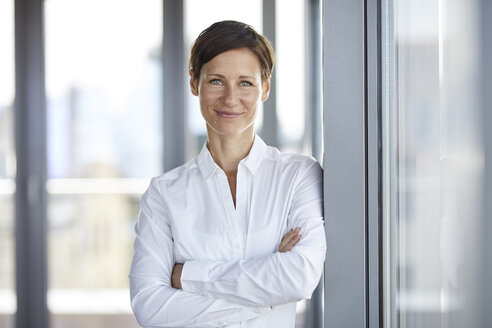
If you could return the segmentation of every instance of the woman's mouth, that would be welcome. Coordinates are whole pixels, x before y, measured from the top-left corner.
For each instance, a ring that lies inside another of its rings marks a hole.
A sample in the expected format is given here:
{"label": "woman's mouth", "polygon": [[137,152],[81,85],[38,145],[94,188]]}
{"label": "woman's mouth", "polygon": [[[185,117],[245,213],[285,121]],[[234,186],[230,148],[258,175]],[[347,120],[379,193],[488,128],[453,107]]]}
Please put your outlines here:
{"label": "woman's mouth", "polygon": [[225,111],[220,111],[216,110],[217,114],[221,117],[231,119],[235,118],[241,115],[242,113],[231,112]]}

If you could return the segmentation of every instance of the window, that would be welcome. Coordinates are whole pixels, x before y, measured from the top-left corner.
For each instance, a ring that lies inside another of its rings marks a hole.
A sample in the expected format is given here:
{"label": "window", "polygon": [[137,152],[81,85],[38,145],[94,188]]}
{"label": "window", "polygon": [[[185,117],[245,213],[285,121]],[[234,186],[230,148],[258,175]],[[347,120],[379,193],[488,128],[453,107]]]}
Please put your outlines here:
{"label": "window", "polygon": [[384,327],[455,327],[466,326],[463,314],[463,285],[466,272],[465,246],[467,237],[478,218],[480,179],[482,161],[476,87],[477,39],[475,1],[415,0],[383,1],[383,58],[387,60],[383,64],[383,136],[384,250]]}
{"label": "window", "polygon": [[0,43],[2,50],[0,54],[0,96],[0,326],[8,328],[14,326],[14,315],[16,311],[15,282],[14,276],[15,272],[15,234],[14,225],[15,163],[13,103],[14,99],[14,26],[14,0],[0,1]]}
{"label": "window", "polygon": [[276,1],[276,39],[277,43],[276,47],[277,55],[276,73],[277,93],[277,108],[279,143],[280,149],[284,151],[303,152],[309,141],[308,136],[305,130],[305,120],[308,109],[305,96],[306,74],[306,64],[305,57],[307,44],[305,40],[306,33],[305,8],[305,0],[296,0],[294,1]]}
{"label": "window", "polygon": [[[163,1],[153,0],[142,3],[134,0],[116,1],[45,0],[32,12],[38,22],[44,22],[44,44],[36,44],[36,51],[45,50],[47,175],[47,198],[48,222],[48,305],[51,327],[93,327],[102,326],[137,327],[129,305],[128,275],[134,237],[133,228],[138,216],[140,197],[148,185],[148,178],[163,173],[163,148],[162,61]],[[14,68],[14,0],[8,0],[0,3],[0,42],[3,50],[0,56],[0,222],[0,326],[12,327],[16,310],[14,250],[15,147],[13,130]],[[306,2],[298,0],[280,4],[270,0],[268,17],[277,19],[279,74],[297,82],[279,82],[279,109],[272,125],[278,125],[279,147],[283,150],[308,151],[305,117],[305,32],[307,28],[304,15]],[[184,28],[186,57],[193,40],[201,30],[218,20],[235,19],[247,22],[262,33],[264,0],[242,2],[189,0],[184,3]],[[188,92],[186,149],[188,158],[197,154],[205,139],[205,128],[195,98]],[[286,102],[293,90],[300,91],[292,102]],[[304,326],[305,316],[297,316],[297,327]],[[262,115],[260,110],[257,128],[262,129]],[[42,229],[33,229],[40,236],[44,236]],[[303,313],[305,304],[300,303],[298,310]],[[40,61],[31,66],[39,69]],[[38,124],[44,128],[44,119]]]}
{"label": "window", "polygon": [[45,2],[45,8],[48,172],[48,265],[49,275],[48,306],[52,315],[51,324],[53,328],[70,326],[91,327],[137,327],[129,302],[128,277],[134,237],[133,228],[138,216],[140,196],[148,186],[148,178],[162,173],[162,121],[161,78],[162,1],[70,1],[50,0]]}

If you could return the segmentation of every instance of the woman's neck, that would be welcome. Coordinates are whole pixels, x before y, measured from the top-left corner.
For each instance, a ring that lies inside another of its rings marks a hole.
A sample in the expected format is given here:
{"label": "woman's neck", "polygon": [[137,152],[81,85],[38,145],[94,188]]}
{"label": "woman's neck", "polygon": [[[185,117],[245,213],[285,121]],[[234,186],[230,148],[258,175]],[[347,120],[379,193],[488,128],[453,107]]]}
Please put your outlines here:
{"label": "woman's neck", "polygon": [[247,156],[254,142],[254,128],[252,127],[240,134],[236,135],[230,135],[226,136],[217,134],[216,132],[207,127],[208,137],[207,145],[211,155],[214,160],[223,170],[228,176],[236,174],[238,165],[241,160]]}

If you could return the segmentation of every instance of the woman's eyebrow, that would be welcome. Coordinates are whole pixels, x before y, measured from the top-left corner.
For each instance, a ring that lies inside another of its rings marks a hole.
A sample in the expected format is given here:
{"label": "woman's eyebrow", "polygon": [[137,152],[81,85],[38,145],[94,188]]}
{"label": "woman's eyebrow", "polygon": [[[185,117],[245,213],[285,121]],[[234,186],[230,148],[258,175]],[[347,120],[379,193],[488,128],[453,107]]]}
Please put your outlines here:
{"label": "woman's eyebrow", "polygon": [[215,73],[211,73],[207,75],[210,76],[214,76],[222,78],[223,78],[225,77],[221,74]]}
{"label": "woman's eyebrow", "polygon": [[251,79],[257,79],[253,76],[243,75],[238,76],[242,79],[246,78]]}
{"label": "woman's eyebrow", "polygon": [[[223,78],[224,80],[225,76],[224,75],[217,73],[209,73],[211,74],[207,74],[207,76],[214,76],[216,77]],[[248,78],[249,79],[256,79],[256,77],[247,75],[240,75],[239,78],[242,79]]]}

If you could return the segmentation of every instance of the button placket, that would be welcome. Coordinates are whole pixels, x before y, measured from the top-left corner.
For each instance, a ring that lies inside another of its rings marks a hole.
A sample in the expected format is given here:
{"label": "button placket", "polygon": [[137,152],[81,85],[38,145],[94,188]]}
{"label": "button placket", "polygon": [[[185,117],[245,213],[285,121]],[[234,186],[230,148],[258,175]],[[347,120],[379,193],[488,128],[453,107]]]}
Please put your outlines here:
{"label": "button placket", "polygon": [[244,258],[244,236],[245,232],[244,227],[244,222],[245,218],[244,215],[246,198],[246,194],[245,190],[247,181],[245,175],[244,165],[241,162],[238,167],[236,186],[236,208],[235,212],[236,222],[236,242],[238,246],[237,250],[239,258]]}
{"label": "button placket", "polygon": [[[238,233],[239,229],[238,220],[239,220],[239,216],[234,204],[230,190],[230,187],[226,175],[221,169],[217,169],[216,174],[216,179],[221,196],[222,196],[224,209],[226,213],[227,223],[229,228],[229,232],[231,240],[230,248],[233,258],[236,259],[242,258],[242,254],[241,247],[242,236]],[[236,193],[236,203],[238,198]]]}
{"label": "button placket", "polygon": [[226,217],[227,225],[229,232],[234,228],[232,224],[231,211],[230,207],[232,203],[232,198],[230,194],[228,182],[224,172],[219,168],[217,168],[215,174],[215,179],[217,188],[222,200],[221,204],[222,203]]}

